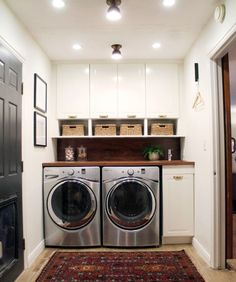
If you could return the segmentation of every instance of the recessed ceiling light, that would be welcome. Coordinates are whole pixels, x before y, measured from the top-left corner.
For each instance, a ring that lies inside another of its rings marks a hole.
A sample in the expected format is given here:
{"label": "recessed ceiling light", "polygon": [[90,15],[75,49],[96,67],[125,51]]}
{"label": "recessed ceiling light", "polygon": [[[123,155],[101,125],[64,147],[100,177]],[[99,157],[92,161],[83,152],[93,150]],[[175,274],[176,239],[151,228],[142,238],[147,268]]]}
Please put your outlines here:
{"label": "recessed ceiling light", "polygon": [[120,20],[122,16],[119,8],[117,7],[121,4],[121,0],[107,0],[106,2],[109,7],[107,11],[107,12],[106,16],[108,20],[112,21],[116,21]]}
{"label": "recessed ceiling light", "polygon": [[156,43],[153,43],[152,47],[155,49],[157,49],[161,47],[161,44],[158,42],[154,42]]}
{"label": "recessed ceiling light", "polygon": [[72,47],[74,50],[78,50],[82,49],[82,48],[80,44],[77,43],[72,46]]}
{"label": "recessed ceiling light", "polygon": [[60,9],[64,7],[65,5],[65,4],[64,0],[53,0],[52,3],[52,4],[55,8],[59,8]]}
{"label": "recessed ceiling light", "polygon": [[163,0],[163,5],[167,7],[171,7],[171,6],[175,5],[176,0]]}

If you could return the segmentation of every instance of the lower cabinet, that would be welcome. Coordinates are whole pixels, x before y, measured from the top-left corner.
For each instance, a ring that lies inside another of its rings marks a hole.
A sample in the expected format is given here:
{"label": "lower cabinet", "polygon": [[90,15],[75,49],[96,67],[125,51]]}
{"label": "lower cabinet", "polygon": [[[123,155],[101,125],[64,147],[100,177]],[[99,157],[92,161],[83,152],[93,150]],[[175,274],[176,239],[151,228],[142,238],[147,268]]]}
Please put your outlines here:
{"label": "lower cabinet", "polygon": [[162,243],[190,243],[192,238],[194,234],[194,167],[192,166],[174,167],[176,166],[164,166],[163,169],[163,233]]}

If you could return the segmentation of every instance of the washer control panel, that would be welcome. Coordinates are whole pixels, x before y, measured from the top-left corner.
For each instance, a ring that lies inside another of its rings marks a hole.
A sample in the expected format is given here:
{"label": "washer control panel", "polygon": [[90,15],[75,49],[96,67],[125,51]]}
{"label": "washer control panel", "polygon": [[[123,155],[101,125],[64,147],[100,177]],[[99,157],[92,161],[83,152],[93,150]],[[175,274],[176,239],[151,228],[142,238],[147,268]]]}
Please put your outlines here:
{"label": "washer control panel", "polygon": [[45,181],[49,181],[54,179],[56,180],[62,178],[82,178],[96,181],[100,179],[100,168],[98,167],[45,167],[44,170],[44,179]]}

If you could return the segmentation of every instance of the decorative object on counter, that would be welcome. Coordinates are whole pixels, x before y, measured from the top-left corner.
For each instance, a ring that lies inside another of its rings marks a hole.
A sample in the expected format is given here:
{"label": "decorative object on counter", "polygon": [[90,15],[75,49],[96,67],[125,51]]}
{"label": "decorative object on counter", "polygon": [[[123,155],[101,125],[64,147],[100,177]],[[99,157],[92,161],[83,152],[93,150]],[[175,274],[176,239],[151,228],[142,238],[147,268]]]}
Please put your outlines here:
{"label": "decorative object on counter", "polygon": [[173,157],[172,153],[172,149],[168,149],[168,161],[171,161],[172,159],[172,155]]}
{"label": "decorative object on counter", "polygon": [[84,136],[84,125],[80,124],[72,124],[70,125],[62,125],[62,135],[65,136]]}
{"label": "decorative object on counter", "polygon": [[174,134],[173,123],[152,123],[151,126],[151,135],[172,135]]}
{"label": "decorative object on counter", "polygon": [[75,156],[73,147],[69,146],[65,148],[65,160],[68,161],[74,161],[75,159],[74,154]]}
{"label": "decorative object on counter", "polygon": [[46,147],[47,145],[47,117],[43,115],[36,112],[34,112],[34,146]]}
{"label": "decorative object on counter", "polygon": [[45,113],[47,112],[47,84],[39,75],[35,73],[34,76],[34,107],[38,110]]}
{"label": "decorative object on counter", "polygon": [[120,129],[120,135],[142,135],[142,124],[121,124]]}
{"label": "decorative object on counter", "polygon": [[116,134],[116,124],[96,124],[95,127],[95,136],[115,136]]}
{"label": "decorative object on counter", "polygon": [[79,161],[83,161],[87,160],[87,150],[82,144],[81,146],[77,148],[77,160]]}
{"label": "decorative object on counter", "polygon": [[154,145],[150,145],[152,146],[148,146],[144,149],[143,153],[145,158],[147,158],[151,161],[159,160],[160,156],[164,156],[163,150],[158,146]]}

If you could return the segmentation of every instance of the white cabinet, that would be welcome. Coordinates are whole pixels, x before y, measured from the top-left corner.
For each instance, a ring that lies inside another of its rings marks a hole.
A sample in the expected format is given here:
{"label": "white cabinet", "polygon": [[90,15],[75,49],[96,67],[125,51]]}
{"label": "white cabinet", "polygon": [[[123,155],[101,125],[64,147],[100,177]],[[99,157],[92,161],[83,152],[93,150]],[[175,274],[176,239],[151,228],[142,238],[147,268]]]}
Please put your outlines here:
{"label": "white cabinet", "polygon": [[99,118],[103,117],[108,118],[117,118],[117,65],[113,64],[92,64],[90,67],[90,112],[92,118]]}
{"label": "white cabinet", "polygon": [[164,166],[163,169],[163,237],[172,237],[176,236],[183,237],[190,236],[190,237],[194,235],[194,169],[192,166],[174,167],[169,166],[168,168]]}
{"label": "white cabinet", "polygon": [[78,118],[89,118],[89,64],[61,64],[57,66],[57,116],[59,119]]}
{"label": "white cabinet", "polygon": [[145,64],[119,64],[118,67],[118,115],[120,118],[141,117],[145,117]]}
{"label": "white cabinet", "polygon": [[147,64],[146,67],[146,113],[148,118],[156,117],[175,118],[179,118],[179,101],[180,79],[180,66],[177,64],[166,64]]}

